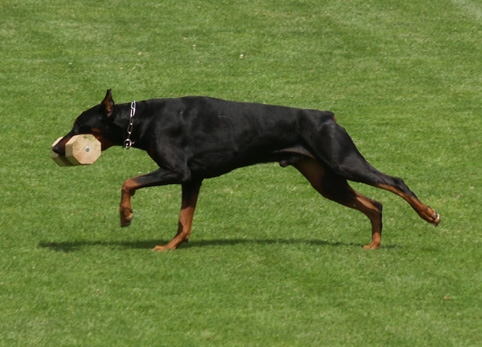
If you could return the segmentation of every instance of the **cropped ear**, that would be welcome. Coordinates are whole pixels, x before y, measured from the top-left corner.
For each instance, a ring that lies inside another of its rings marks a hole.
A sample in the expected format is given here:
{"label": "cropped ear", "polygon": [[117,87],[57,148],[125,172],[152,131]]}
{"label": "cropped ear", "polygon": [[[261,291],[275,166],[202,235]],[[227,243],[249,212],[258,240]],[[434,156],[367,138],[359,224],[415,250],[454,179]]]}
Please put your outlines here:
{"label": "cropped ear", "polygon": [[112,97],[112,94],[111,89],[108,89],[104,98],[104,99],[101,103],[101,104],[103,107],[103,111],[104,111],[106,116],[109,118],[112,116],[114,108],[114,101]]}

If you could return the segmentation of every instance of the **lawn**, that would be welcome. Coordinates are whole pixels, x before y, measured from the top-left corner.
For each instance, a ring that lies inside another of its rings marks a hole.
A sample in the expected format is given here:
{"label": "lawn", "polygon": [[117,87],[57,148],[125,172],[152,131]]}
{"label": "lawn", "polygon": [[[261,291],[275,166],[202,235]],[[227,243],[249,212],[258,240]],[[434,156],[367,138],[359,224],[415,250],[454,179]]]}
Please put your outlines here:
{"label": "lawn", "polygon": [[[0,5],[0,122],[0,205],[0,346],[480,346],[482,339],[482,288],[481,168],[482,91],[482,4],[476,0],[412,1],[392,0],[189,1],[115,0],[106,3],[91,0],[63,1],[4,0]],[[141,150],[108,149],[93,166],[59,168],[50,158],[50,143],[70,130],[74,119],[84,110],[100,102],[107,88],[112,88],[116,102],[189,95],[205,95],[234,100],[332,110],[368,160],[380,170],[403,178],[419,197],[443,216],[438,229],[422,221],[402,199],[384,191],[354,183],[355,189],[384,203],[384,236],[381,249],[367,252],[360,247],[371,239],[369,222],[363,215],[321,198],[295,169],[272,164],[244,168],[203,184],[190,242],[171,252],[155,253],[149,249],[172,238],[176,230],[180,203],[180,186],[141,189],[132,200],[136,215],[130,228],[119,228],[118,205],[123,180],[156,169],[155,164]]]}

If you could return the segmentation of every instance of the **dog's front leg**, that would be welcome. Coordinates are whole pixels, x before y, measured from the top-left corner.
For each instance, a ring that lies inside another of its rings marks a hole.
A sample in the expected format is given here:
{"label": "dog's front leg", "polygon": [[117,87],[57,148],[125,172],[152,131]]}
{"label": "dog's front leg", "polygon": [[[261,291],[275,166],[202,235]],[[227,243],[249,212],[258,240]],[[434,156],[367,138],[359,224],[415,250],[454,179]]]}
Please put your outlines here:
{"label": "dog's front leg", "polygon": [[190,182],[182,184],[182,203],[178,226],[177,234],[167,245],[157,246],[152,250],[156,251],[160,251],[176,249],[183,241],[188,241],[191,233],[193,218],[202,181],[203,180],[194,180]]}
{"label": "dog's front leg", "polygon": [[121,193],[120,214],[121,227],[126,227],[130,225],[133,217],[133,211],[131,205],[131,198],[135,193],[136,190],[139,189],[139,184],[133,179],[129,179],[124,182]]}
{"label": "dog's front leg", "polygon": [[138,176],[127,180],[123,184],[121,192],[120,215],[121,226],[125,227],[130,225],[133,217],[133,211],[131,205],[131,198],[135,193],[136,190],[147,187],[181,183],[190,179],[190,175],[188,170],[180,170],[179,172],[171,171],[160,168],[160,169],[145,175]]}

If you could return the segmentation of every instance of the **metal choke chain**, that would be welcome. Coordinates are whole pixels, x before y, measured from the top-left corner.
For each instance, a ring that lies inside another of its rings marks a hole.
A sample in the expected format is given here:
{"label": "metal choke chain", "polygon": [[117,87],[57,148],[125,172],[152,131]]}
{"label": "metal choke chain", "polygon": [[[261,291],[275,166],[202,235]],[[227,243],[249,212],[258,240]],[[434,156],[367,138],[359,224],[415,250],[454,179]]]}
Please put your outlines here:
{"label": "metal choke chain", "polygon": [[134,100],[132,103],[131,101],[130,115],[129,124],[127,128],[127,138],[124,142],[124,146],[126,149],[130,149],[134,143],[135,142],[130,139],[132,133],[133,127],[133,119],[135,115],[136,111],[136,103]]}

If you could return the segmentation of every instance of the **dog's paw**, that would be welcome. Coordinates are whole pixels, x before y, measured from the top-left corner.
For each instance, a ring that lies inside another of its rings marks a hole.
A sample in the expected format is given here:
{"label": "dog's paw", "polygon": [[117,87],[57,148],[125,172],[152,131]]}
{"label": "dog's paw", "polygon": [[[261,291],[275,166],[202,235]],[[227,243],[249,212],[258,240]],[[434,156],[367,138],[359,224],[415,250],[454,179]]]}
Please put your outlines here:
{"label": "dog's paw", "polygon": [[170,247],[168,243],[167,245],[158,245],[153,248],[152,251],[159,252],[161,252],[169,250],[175,250],[176,248],[171,246]]}
{"label": "dog's paw", "polygon": [[120,221],[121,227],[127,227],[131,225],[132,220],[133,216],[133,212],[132,208],[125,208],[121,207],[120,212]]}
{"label": "dog's paw", "polygon": [[363,249],[368,250],[375,250],[379,248],[380,248],[380,243],[376,243],[372,242],[371,244],[366,244],[368,245],[363,246]]}
{"label": "dog's paw", "polygon": [[435,224],[433,225],[438,226],[441,220],[441,218],[439,214],[434,210],[434,218],[432,224]]}
{"label": "dog's paw", "polygon": [[427,209],[422,217],[424,219],[428,222],[434,225],[434,226],[438,226],[441,220],[441,218],[439,214],[433,209],[429,207],[427,207]]}

